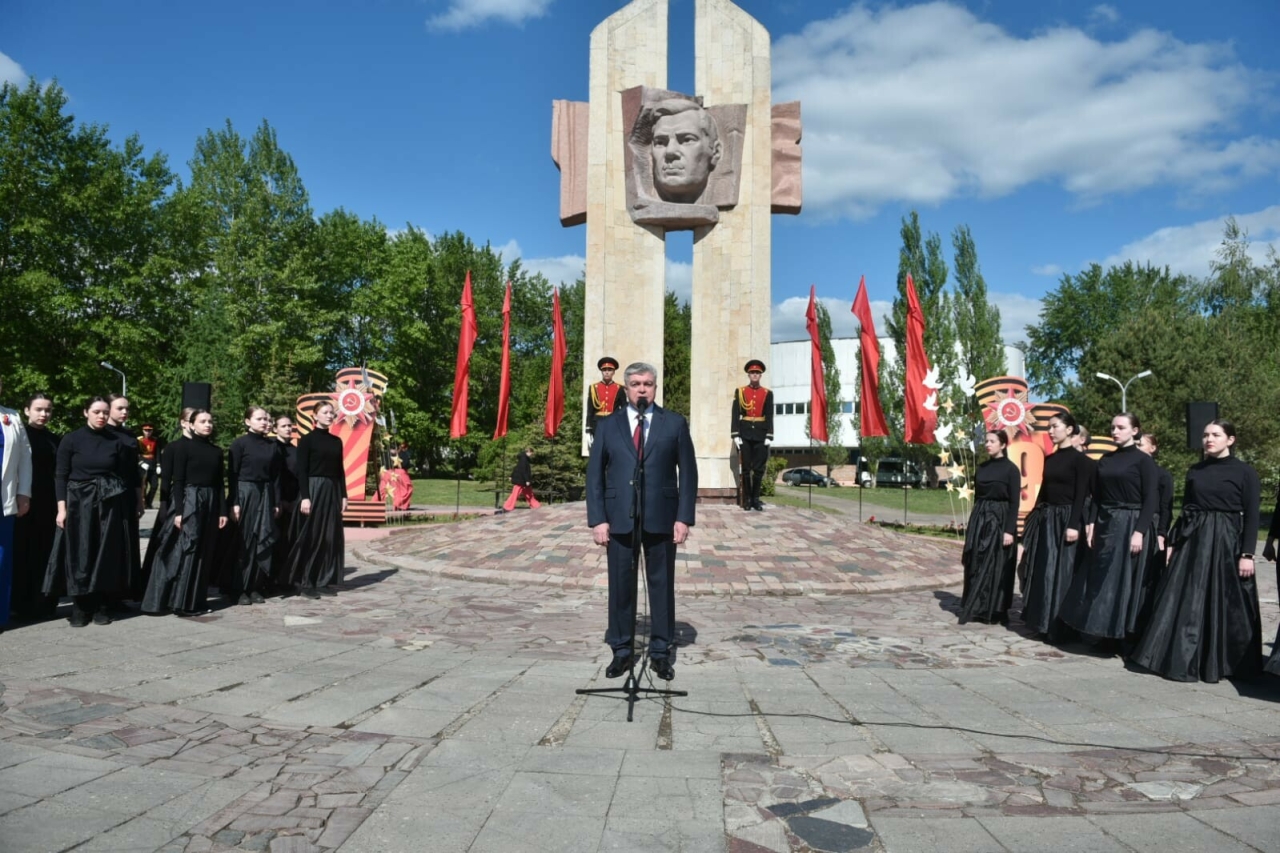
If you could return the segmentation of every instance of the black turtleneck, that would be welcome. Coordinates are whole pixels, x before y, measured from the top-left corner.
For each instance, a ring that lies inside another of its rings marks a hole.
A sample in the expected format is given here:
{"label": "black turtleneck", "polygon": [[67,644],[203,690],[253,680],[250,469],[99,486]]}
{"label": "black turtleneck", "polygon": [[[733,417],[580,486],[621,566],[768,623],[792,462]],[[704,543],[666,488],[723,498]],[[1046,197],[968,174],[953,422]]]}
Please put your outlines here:
{"label": "black turtleneck", "polygon": [[1083,506],[1090,489],[1093,467],[1087,456],[1075,447],[1059,448],[1045,458],[1042,485],[1037,498],[1037,505],[1069,505],[1071,509],[1067,527],[1078,531],[1082,529]]}
{"label": "black turtleneck", "polygon": [[1252,553],[1256,547],[1261,488],[1258,475],[1251,466],[1232,456],[1221,458],[1207,458],[1188,469],[1185,482],[1184,506],[1219,512],[1243,513],[1243,522],[1239,553]]}
{"label": "black turtleneck", "polygon": [[27,425],[27,435],[31,450],[32,470],[31,500],[33,505],[52,504],[56,499],[55,483],[57,466],[57,453],[59,445],[59,437],[46,428],[39,428]]}
{"label": "black turtleneck", "polygon": [[1021,474],[1017,465],[1006,457],[995,459],[989,459],[978,466],[975,479],[975,500],[984,500],[1002,502],[1011,504],[1011,511],[1006,513],[1005,533],[1016,534],[1018,514],[1021,492]]}
{"label": "black turtleneck", "polygon": [[228,501],[234,506],[238,503],[238,482],[274,483],[278,481],[283,464],[283,457],[279,442],[263,435],[248,433],[237,438],[231,445],[228,456]]}
{"label": "black turtleneck", "polygon": [[321,477],[335,479],[341,488],[345,481],[345,472],[343,464],[343,442],[329,431],[317,427],[300,439],[297,450],[297,475],[299,483],[299,491],[301,500],[310,500],[309,481],[310,477]]}
{"label": "black turtleneck", "polygon": [[127,485],[131,488],[138,488],[142,486],[141,472],[139,467],[140,449],[135,435],[127,426],[118,426],[108,423],[106,430],[114,434],[125,448],[126,457],[125,462],[126,468],[123,476]]}
{"label": "black turtleneck", "polygon": [[284,503],[291,503],[298,500],[299,489],[297,471],[297,448],[291,443],[282,441],[277,438],[276,442],[279,447],[282,457],[282,466],[280,476],[280,492],[279,499]]}
{"label": "black turtleneck", "polygon": [[[68,482],[90,481],[104,476],[114,476],[129,484],[129,472],[127,468],[131,460],[128,450],[110,426],[97,431],[85,425],[62,439],[58,446],[55,480],[55,493],[58,501],[66,500]],[[132,467],[136,473],[136,460]]]}
{"label": "black turtleneck", "polygon": [[215,490],[219,514],[225,514],[223,501],[224,467],[222,451],[207,438],[194,435],[190,440],[179,442],[173,455],[172,500],[182,502],[186,486],[211,487]]}
{"label": "black turtleneck", "polygon": [[[1093,494],[1095,506],[1116,506],[1139,507],[1141,519],[1153,519],[1157,510],[1158,494],[1158,474],[1154,461],[1135,444],[1130,444],[1107,453],[1098,461],[1095,472]],[[1137,531],[1145,533],[1145,527],[1140,526]]]}

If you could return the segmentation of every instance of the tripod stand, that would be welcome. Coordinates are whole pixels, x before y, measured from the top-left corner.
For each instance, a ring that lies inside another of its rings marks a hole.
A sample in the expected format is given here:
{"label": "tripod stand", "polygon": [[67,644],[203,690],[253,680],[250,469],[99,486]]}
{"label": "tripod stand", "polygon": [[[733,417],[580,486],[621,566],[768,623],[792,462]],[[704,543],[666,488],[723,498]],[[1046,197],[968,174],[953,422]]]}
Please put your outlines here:
{"label": "tripod stand", "polygon": [[[639,577],[642,560],[646,571],[645,593],[646,607],[651,625],[652,621],[647,574],[648,560],[644,556],[645,439],[644,432],[646,400],[637,401],[641,437],[638,443],[636,463],[631,482],[633,488],[630,579],[633,602],[636,597],[635,586]],[[633,652],[623,685],[619,687],[576,689],[576,695],[600,695],[623,694],[627,701],[627,722],[633,721],[634,706],[641,696],[683,697],[688,695],[687,691],[642,687],[641,680],[650,666],[649,644],[645,641],[638,655]],[[633,647],[637,640],[636,636],[638,601],[634,602],[632,609],[631,639]],[[638,656],[641,662],[637,670],[635,663]],[[669,581],[674,584],[674,576]]]}

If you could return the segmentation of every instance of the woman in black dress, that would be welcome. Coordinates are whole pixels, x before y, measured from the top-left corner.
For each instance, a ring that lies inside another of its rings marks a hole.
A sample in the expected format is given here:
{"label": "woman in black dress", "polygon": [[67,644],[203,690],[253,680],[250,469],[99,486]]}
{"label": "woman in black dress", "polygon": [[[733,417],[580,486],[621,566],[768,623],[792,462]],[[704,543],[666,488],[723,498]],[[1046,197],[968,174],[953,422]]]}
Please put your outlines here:
{"label": "woman in black dress", "polygon": [[228,502],[231,506],[231,514],[236,523],[237,555],[231,591],[241,605],[264,602],[262,591],[271,579],[273,550],[276,540],[276,517],[279,512],[278,483],[284,460],[279,443],[266,435],[272,423],[269,413],[263,407],[251,406],[245,416],[246,434],[237,438],[229,449]]}
{"label": "woman in black dress", "polygon": [[58,504],[55,537],[42,591],[48,596],[71,595],[73,603],[70,625],[81,628],[89,623],[106,626],[112,621],[104,606],[107,598],[118,600],[125,592],[131,576],[130,517],[136,518],[137,494],[128,487],[130,454],[108,426],[109,404],[105,398],[94,397],[84,407],[86,425],[63,438],[58,447],[55,478],[55,492]]}
{"label": "woman in black dress", "polygon": [[[1277,559],[1277,546],[1280,541],[1280,488],[1277,489],[1276,505],[1264,547],[1264,558],[1277,564],[1277,581],[1280,586],[1280,563]],[[1279,629],[1270,655],[1265,666],[1265,671],[1271,674],[1280,676],[1280,631]]]}
{"label": "woman in black dress", "polygon": [[1022,618],[1029,628],[1056,641],[1060,632],[1058,616],[1062,601],[1072,581],[1084,533],[1083,515],[1085,499],[1091,485],[1093,464],[1075,445],[1075,434],[1079,428],[1072,414],[1064,412],[1053,416],[1049,421],[1048,432],[1056,450],[1045,459],[1042,485],[1034,508],[1028,516],[1024,527],[1023,552],[1020,573],[1023,578],[1022,594],[1024,605]]}
{"label": "woman in black dress", "polygon": [[177,616],[194,616],[206,610],[207,593],[219,532],[227,523],[224,499],[224,467],[222,450],[212,443],[213,417],[207,410],[196,409],[191,419],[192,438],[179,442],[171,457],[170,500],[173,507],[172,526],[180,534],[174,547],[158,556],[143,600],[143,611],[150,613],[162,613],[171,609]]}
{"label": "woman in black dress", "polygon": [[177,440],[167,443],[161,452],[159,460],[159,497],[157,512],[149,538],[142,566],[143,575],[148,586],[157,560],[166,560],[180,537],[180,532],[172,524],[175,505],[171,499],[172,483],[173,455],[182,442],[191,439],[190,420],[196,409],[192,407],[184,407],[181,413],[179,422],[180,434]]}
{"label": "woman in black dress", "polygon": [[132,405],[125,395],[111,394],[107,398],[110,407],[108,429],[115,434],[124,447],[128,458],[126,462],[127,473],[125,477],[127,486],[137,494],[137,507],[130,515],[130,550],[129,581],[123,594],[104,598],[105,607],[114,615],[121,616],[130,614],[122,603],[124,599],[136,600],[141,598],[146,586],[146,580],[143,576],[139,523],[145,509],[144,484],[140,467],[140,448],[135,434],[126,426]]}
{"label": "woman in black dress", "polygon": [[293,585],[289,576],[288,558],[297,534],[299,489],[297,473],[297,449],[293,443],[294,425],[290,416],[282,416],[276,419],[274,429],[276,442],[281,453],[282,463],[279,480],[278,499],[280,510],[276,520],[277,537],[274,549],[271,584],[277,592],[291,591]]}
{"label": "woman in black dress", "polygon": [[1097,462],[1092,493],[1092,523],[1086,527],[1090,552],[1077,571],[1061,608],[1061,617],[1067,625],[1085,635],[1097,638],[1121,640],[1133,631],[1138,619],[1147,552],[1146,543],[1156,509],[1158,496],[1158,477],[1153,460],[1136,447],[1141,425],[1135,415],[1123,413],[1112,419],[1111,435],[1118,448],[1106,454]]}
{"label": "woman in black dress", "polygon": [[975,479],[976,489],[974,506],[968,521],[962,559],[964,570],[964,585],[959,621],[963,625],[971,620],[1007,624],[1007,612],[1012,600],[1015,577],[1015,539],[1021,490],[1021,474],[1017,466],[1007,458],[1008,435],[1002,430],[986,432],[985,448],[989,459],[978,467]]}
{"label": "woman in black dress", "polygon": [[1129,660],[1170,680],[1216,682],[1223,678],[1248,678],[1262,670],[1262,636],[1253,552],[1257,540],[1260,487],[1255,469],[1231,455],[1236,433],[1231,423],[1218,419],[1206,425],[1202,437],[1205,458],[1187,472],[1183,511],[1170,535],[1172,554],[1166,573],[1157,588],[1149,625]]}
{"label": "woman in black dress", "polygon": [[[1155,592],[1166,566],[1166,553],[1167,539],[1172,523],[1174,492],[1172,474],[1157,464],[1157,509],[1144,544],[1147,560],[1141,597],[1138,622],[1133,633],[1140,635],[1146,626],[1154,600]],[[1138,440],[1139,449],[1155,460],[1158,454],[1158,441],[1154,434],[1145,431]]]}
{"label": "woman in black dress", "polygon": [[336,586],[342,579],[344,540],[342,514],[347,508],[342,441],[328,431],[336,419],[336,409],[333,403],[325,401],[317,404],[313,413],[315,428],[300,440],[297,449],[297,471],[300,501],[300,526],[288,559],[290,579],[300,587],[301,595],[311,598],[336,594]]}
{"label": "woman in black dress", "polygon": [[50,619],[55,615],[58,603],[57,597],[44,595],[42,587],[57,528],[56,461],[59,438],[48,429],[53,407],[49,396],[39,392],[29,399],[24,410],[27,423],[26,429],[32,457],[32,475],[30,508],[27,514],[18,518],[15,525],[12,607],[19,619],[29,622]]}

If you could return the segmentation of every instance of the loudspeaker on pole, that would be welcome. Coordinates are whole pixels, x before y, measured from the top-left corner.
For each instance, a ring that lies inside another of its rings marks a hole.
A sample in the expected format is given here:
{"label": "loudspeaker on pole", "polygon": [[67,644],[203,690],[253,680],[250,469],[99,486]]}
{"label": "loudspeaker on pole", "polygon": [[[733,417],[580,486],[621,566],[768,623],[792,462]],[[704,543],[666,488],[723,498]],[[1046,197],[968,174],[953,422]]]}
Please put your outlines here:
{"label": "loudspeaker on pole", "polygon": [[211,396],[212,388],[211,383],[183,382],[182,408],[197,408],[211,411]]}
{"label": "loudspeaker on pole", "polygon": [[1187,445],[1189,450],[1198,451],[1202,449],[1202,434],[1206,425],[1219,417],[1219,406],[1217,402],[1190,402],[1186,404],[1187,416]]}

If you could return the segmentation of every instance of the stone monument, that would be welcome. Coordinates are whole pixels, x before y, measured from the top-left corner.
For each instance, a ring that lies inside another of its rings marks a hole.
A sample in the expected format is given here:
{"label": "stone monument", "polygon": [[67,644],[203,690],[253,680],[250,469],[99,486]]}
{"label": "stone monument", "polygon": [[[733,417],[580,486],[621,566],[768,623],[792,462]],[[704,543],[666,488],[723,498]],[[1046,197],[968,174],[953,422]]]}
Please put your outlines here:
{"label": "stone monument", "polygon": [[591,35],[589,102],[553,102],[552,158],[561,171],[560,219],[565,227],[587,224],[584,376],[590,375],[601,354],[615,355],[624,364],[643,359],[662,369],[665,280],[665,235],[668,230],[694,230],[690,426],[697,451],[701,497],[732,499],[734,483],[729,425],[732,390],[741,383],[741,367],[750,357],[767,358],[770,344],[771,276],[771,215],[777,213],[799,214],[801,203],[800,103],[772,105],[770,39],[765,28],[729,0],[695,0],[695,96],[667,90],[668,0],[635,0],[599,24]]}

